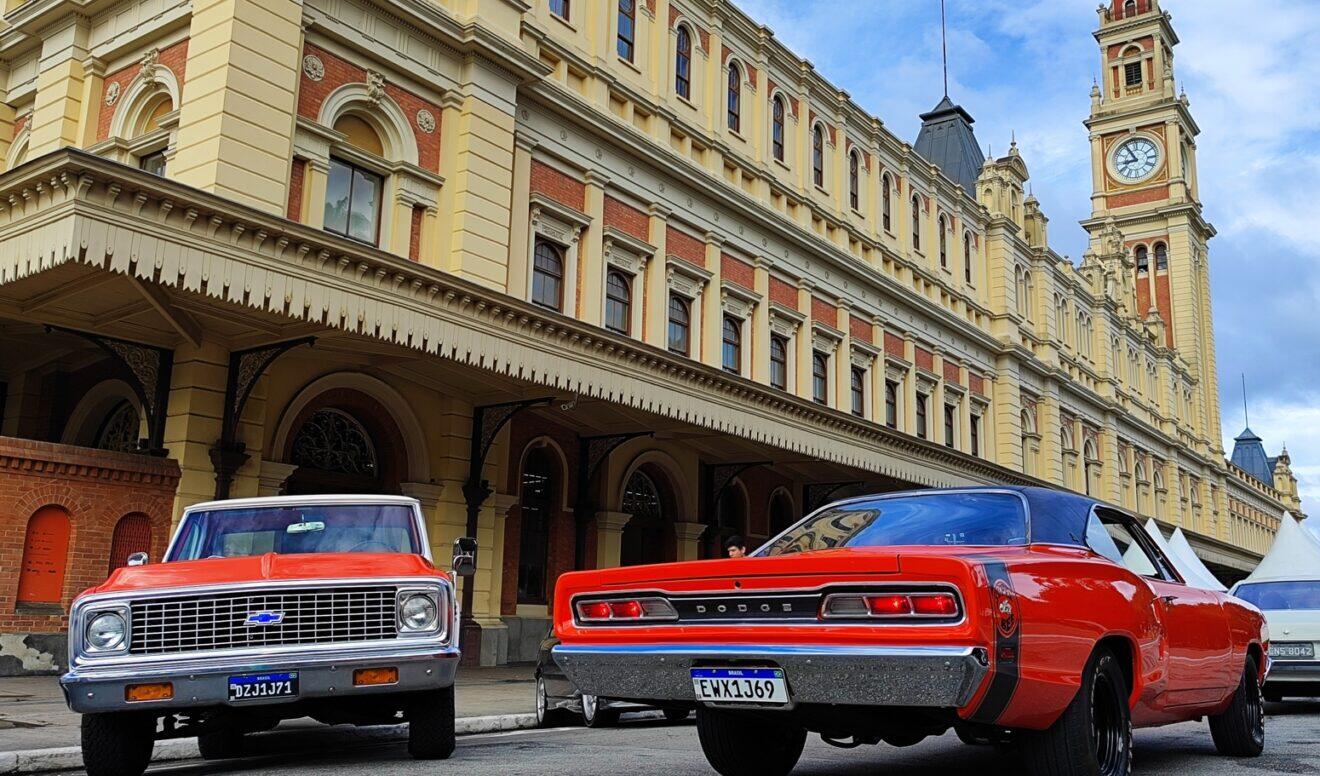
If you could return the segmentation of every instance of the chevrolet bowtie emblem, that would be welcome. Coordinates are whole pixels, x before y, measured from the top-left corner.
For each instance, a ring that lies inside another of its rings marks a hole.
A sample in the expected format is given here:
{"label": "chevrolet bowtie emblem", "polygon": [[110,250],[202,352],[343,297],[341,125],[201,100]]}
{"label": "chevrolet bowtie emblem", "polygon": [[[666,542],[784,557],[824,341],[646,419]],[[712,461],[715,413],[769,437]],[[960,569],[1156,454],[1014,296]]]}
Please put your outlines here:
{"label": "chevrolet bowtie emblem", "polygon": [[248,614],[245,620],[245,624],[249,626],[262,626],[279,624],[283,622],[284,616],[284,612],[278,611],[259,611]]}

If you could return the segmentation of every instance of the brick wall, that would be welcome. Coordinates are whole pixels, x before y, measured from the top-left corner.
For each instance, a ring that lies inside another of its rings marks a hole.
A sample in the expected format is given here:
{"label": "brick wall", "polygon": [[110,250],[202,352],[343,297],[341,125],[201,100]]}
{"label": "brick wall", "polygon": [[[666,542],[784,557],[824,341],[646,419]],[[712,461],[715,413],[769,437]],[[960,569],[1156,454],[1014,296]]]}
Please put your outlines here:
{"label": "brick wall", "polygon": [[850,316],[850,333],[852,338],[869,344],[872,344],[872,326],[870,322],[856,316]]}
{"label": "brick wall", "polygon": [[[106,94],[112,84],[118,83],[121,97],[111,105],[106,104],[105,99],[99,98],[99,108],[97,141],[108,139],[110,126],[115,113],[120,107],[130,85],[141,71],[141,63],[135,63],[108,75],[104,78],[102,95]],[[157,60],[158,64],[169,69],[177,80],[182,98],[185,82],[185,69],[189,41],[186,39],[160,51]],[[180,105],[174,105],[173,109],[178,109]]]}
{"label": "brick wall", "polygon": [[300,221],[302,216],[301,209],[304,185],[306,176],[306,160],[295,158],[292,163],[290,181],[289,193],[286,211],[286,218],[295,221]]}
{"label": "brick wall", "polygon": [[721,254],[721,275],[723,279],[728,281],[748,290],[754,290],[755,282],[754,268],[749,264],[728,254]]}
{"label": "brick wall", "polygon": [[640,210],[612,197],[605,196],[603,206],[603,218],[605,227],[612,227],[630,236],[645,242],[649,240],[649,216]]}
{"label": "brick wall", "polygon": [[705,243],[701,240],[690,235],[672,226],[667,227],[666,246],[668,254],[675,256],[699,267],[705,267]]}
{"label": "brick wall", "polygon": [[585,184],[539,160],[532,160],[530,179],[530,192],[540,194],[556,202],[579,211],[585,210]]}
{"label": "brick wall", "polygon": [[770,297],[772,302],[794,310],[798,310],[798,294],[796,286],[782,279],[772,276],[770,280]]}
{"label": "brick wall", "polygon": [[933,357],[932,352],[920,347],[915,347],[915,360],[917,367],[928,372],[934,372]]}
{"label": "brick wall", "polygon": [[837,319],[837,309],[835,305],[825,300],[818,297],[813,297],[812,302],[811,311],[814,322],[826,325],[832,327],[836,327]]}
{"label": "brick wall", "polygon": [[905,358],[905,344],[904,339],[893,333],[889,332],[885,332],[884,337],[884,348],[886,353],[901,358]]}

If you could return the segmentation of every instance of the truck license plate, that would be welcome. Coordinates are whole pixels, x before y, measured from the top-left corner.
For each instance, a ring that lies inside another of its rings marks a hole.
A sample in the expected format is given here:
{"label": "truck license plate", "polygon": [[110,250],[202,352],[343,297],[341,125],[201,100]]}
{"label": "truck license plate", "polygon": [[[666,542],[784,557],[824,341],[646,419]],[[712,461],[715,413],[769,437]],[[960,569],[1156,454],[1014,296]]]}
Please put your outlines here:
{"label": "truck license plate", "polygon": [[1310,642],[1286,642],[1282,643],[1272,643],[1269,649],[1270,657],[1276,659],[1299,659],[1310,660],[1315,658],[1314,644]]}
{"label": "truck license plate", "polygon": [[230,676],[228,682],[228,696],[230,701],[238,701],[296,697],[298,693],[298,673],[283,673],[257,674]]}
{"label": "truck license plate", "polygon": [[691,673],[696,699],[703,702],[732,704],[787,704],[789,700],[784,670],[775,668],[693,668]]}

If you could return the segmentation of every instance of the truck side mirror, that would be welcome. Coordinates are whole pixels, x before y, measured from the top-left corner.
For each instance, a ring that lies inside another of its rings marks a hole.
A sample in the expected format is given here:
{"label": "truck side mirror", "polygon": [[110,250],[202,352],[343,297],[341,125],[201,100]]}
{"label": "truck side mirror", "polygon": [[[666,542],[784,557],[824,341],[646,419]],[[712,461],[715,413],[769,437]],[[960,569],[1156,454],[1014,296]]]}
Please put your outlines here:
{"label": "truck side mirror", "polygon": [[142,566],[147,564],[149,560],[148,554],[144,552],[136,552],[129,555],[126,561],[126,565],[130,567]]}
{"label": "truck side mirror", "polygon": [[475,573],[477,565],[477,540],[472,537],[461,537],[455,540],[453,558],[453,571],[456,575],[466,577],[471,576]]}

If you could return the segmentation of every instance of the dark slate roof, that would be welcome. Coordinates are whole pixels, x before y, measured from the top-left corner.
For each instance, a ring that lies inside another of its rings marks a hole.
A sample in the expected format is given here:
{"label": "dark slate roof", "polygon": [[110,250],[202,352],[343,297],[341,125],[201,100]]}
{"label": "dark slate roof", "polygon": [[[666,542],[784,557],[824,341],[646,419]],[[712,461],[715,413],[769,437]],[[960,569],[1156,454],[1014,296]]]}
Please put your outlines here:
{"label": "dark slate roof", "polygon": [[974,120],[967,111],[953,103],[947,95],[933,110],[920,116],[923,123],[914,146],[915,151],[938,168],[949,178],[960,185],[971,195],[975,195],[975,184],[985,160],[971,126]]}
{"label": "dark slate roof", "polygon": [[1232,463],[1262,482],[1273,486],[1273,465],[1266,455],[1262,441],[1250,428],[1247,428],[1235,438],[1231,458]]}

